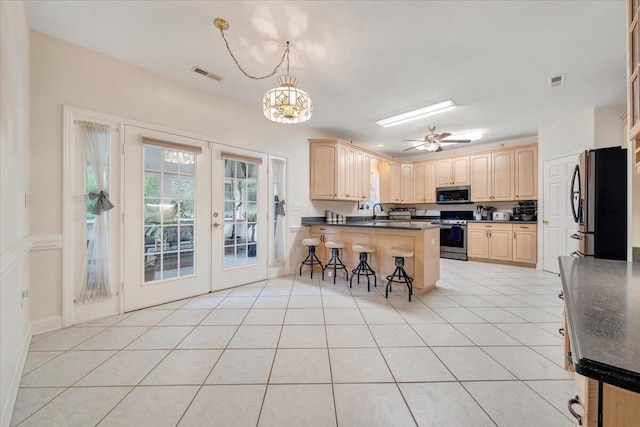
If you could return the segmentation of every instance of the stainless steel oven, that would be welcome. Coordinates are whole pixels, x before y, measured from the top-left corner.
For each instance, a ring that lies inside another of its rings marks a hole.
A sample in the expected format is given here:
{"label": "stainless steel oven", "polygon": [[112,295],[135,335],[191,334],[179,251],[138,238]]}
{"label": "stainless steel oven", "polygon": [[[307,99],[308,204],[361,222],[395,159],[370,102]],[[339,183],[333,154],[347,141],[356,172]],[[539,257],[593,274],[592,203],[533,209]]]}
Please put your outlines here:
{"label": "stainless steel oven", "polygon": [[440,216],[440,220],[436,222],[441,225],[440,234],[440,257],[467,261],[467,221],[473,219],[473,211],[441,211]]}
{"label": "stainless steel oven", "polygon": [[467,261],[467,226],[464,224],[441,224],[440,233],[440,257],[443,258],[457,259]]}

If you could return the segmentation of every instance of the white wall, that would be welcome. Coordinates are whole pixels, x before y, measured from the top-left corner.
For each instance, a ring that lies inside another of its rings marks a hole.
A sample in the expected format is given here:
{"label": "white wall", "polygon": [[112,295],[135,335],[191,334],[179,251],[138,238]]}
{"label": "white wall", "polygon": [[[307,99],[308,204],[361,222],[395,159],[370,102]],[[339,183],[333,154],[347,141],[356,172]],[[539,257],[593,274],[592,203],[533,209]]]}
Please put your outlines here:
{"label": "white wall", "polygon": [[601,106],[595,108],[594,117],[594,148],[600,148],[618,146],[622,145],[624,138],[624,127],[621,118],[626,109],[626,104],[615,104],[617,105]]}
{"label": "white wall", "polygon": [[8,426],[13,407],[30,337],[28,301],[23,300],[21,291],[29,289],[29,235],[28,210],[25,206],[25,194],[28,190],[29,166],[28,157],[29,139],[29,29],[23,2],[1,1],[0,6],[0,213],[0,426]]}
{"label": "white wall", "polygon": [[[281,125],[266,120],[262,114],[259,100],[253,105],[247,106],[228,99],[213,95],[39,32],[31,31],[31,118],[31,163],[33,172],[31,177],[32,207],[30,219],[33,235],[53,235],[62,233],[62,106],[68,105],[158,125],[209,137],[216,141],[253,149],[287,154],[289,158],[288,167],[288,187],[289,226],[299,225],[301,216],[314,215],[319,212],[309,199],[308,192],[309,138],[322,138],[331,137],[304,125]],[[41,320],[61,315],[62,307],[62,263],[60,250],[44,250],[37,253],[37,263],[32,270],[32,320]],[[291,235],[290,240],[301,236]],[[298,263],[294,256],[292,264]]]}

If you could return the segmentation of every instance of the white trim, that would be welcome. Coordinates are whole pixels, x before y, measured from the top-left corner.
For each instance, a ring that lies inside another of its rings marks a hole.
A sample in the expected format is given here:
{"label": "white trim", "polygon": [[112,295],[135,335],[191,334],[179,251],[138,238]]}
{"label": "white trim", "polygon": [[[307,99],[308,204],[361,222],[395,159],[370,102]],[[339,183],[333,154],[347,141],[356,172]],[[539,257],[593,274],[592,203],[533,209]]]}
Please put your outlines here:
{"label": "white trim", "polygon": [[30,326],[27,324],[27,333],[24,339],[20,355],[19,361],[14,370],[4,402],[2,402],[0,426],[4,427],[8,427],[10,424],[23,372],[32,336]]}
{"label": "white trim", "polygon": [[34,235],[30,236],[31,242],[30,250],[33,251],[60,249],[62,248],[62,234],[50,234],[48,235]]}
{"label": "white trim", "polygon": [[289,232],[292,233],[296,233],[300,231],[302,227],[303,226],[299,225],[297,226],[290,226],[289,228]]}
{"label": "white trim", "polygon": [[9,272],[15,265],[18,262],[27,254],[31,246],[31,241],[29,237],[26,237],[21,240],[12,246],[8,248],[0,254],[0,279],[4,278],[5,274]]}
{"label": "white trim", "polygon": [[108,300],[82,304],[74,304],[74,313],[73,324],[75,325],[120,314],[120,301],[119,294],[114,296]]}
{"label": "white trim", "polygon": [[30,322],[31,334],[36,335],[47,332],[60,329],[63,327],[62,322],[62,315],[55,315],[39,320]]}
{"label": "white trim", "polygon": [[[75,114],[70,108],[63,106],[63,166],[62,170],[63,178],[63,213],[62,217],[63,225],[62,268],[62,315],[60,318],[60,327],[65,326],[70,326],[72,323],[74,294],[73,296],[73,261],[71,245],[72,238],[71,233],[71,205],[70,200],[72,180],[70,176],[73,156],[72,144],[74,132]],[[35,325],[31,330],[36,330]]]}

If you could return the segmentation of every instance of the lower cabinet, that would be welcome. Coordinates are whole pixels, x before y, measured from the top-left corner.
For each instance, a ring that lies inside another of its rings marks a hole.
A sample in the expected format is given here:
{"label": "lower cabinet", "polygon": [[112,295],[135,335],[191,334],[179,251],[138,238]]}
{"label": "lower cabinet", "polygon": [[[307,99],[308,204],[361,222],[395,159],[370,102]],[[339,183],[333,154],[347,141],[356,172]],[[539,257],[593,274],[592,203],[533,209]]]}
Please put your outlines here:
{"label": "lower cabinet", "polygon": [[468,233],[468,257],[481,260],[486,259],[500,261],[531,264],[537,263],[537,226],[533,224],[510,224],[492,222],[490,223],[468,223],[467,229]]}

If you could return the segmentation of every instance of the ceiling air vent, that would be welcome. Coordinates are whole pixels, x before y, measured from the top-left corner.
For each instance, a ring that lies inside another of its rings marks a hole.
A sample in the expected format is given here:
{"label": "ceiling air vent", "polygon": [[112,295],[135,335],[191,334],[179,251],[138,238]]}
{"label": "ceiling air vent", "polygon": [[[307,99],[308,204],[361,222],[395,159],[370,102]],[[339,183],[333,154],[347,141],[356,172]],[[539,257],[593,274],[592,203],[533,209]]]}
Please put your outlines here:
{"label": "ceiling air vent", "polygon": [[555,76],[549,78],[549,87],[559,87],[565,85],[566,81],[566,74],[563,74]]}
{"label": "ceiling air vent", "polygon": [[214,80],[217,81],[221,81],[223,77],[218,76],[207,71],[196,66],[192,67],[192,71]]}

